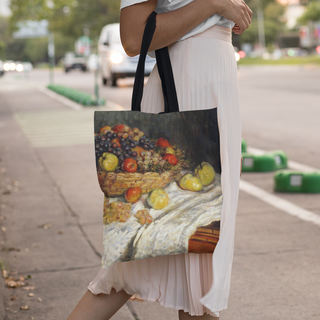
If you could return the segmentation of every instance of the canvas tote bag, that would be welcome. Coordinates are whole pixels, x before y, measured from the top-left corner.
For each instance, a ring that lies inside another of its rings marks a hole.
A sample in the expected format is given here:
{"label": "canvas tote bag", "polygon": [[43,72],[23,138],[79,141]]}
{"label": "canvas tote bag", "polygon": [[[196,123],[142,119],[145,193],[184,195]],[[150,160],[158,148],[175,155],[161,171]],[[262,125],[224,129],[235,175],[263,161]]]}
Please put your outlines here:
{"label": "canvas tote bag", "polygon": [[220,216],[222,204],[220,151],[217,109],[179,112],[179,108],[169,54],[167,47],[156,51],[157,66],[161,80],[164,99],[165,111],[159,114],[143,113],[141,108],[144,80],[144,65],[147,53],[156,25],[156,13],[152,12],[148,20],[144,32],[140,56],[134,84],[131,111],[96,111],[94,117],[96,165],[99,183],[104,195],[103,222],[103,241],[104,251],[102,259],[103,268],[107,268],[115,263],[165,255],[188,253],[212,253],[219,239]]}

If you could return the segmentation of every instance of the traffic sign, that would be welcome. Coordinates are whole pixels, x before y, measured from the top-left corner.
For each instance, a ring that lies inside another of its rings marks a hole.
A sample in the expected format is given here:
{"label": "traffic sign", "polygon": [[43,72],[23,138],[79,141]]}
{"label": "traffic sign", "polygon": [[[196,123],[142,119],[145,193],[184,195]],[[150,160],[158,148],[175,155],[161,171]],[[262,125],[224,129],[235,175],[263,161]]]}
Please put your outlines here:
{"label": "traffic sign", "polygon": [[13,38],[21,39],[36,38],[47,37],[49,33],[48,32],[48,24],[49,26],[48,20],[34,21],[28,20],[24,22],[19,22],[17,25],[19,29],[19,30],[13,33]]}

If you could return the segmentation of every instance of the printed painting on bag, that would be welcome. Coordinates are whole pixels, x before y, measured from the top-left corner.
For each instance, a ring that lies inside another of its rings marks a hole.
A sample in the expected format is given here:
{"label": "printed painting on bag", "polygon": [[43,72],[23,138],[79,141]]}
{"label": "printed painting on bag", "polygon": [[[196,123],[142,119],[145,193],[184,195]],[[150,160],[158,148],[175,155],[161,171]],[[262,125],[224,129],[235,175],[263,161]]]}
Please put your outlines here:
{"label": "printed painting on bag", "polygon": [[103,242],[104,248],[103,265],[106,269],[114,263],[158,256],[191,252],[198,253],[212,253],[219,239],[220,217],[222,202],[219,133],[216,109],[201,111],[194,111],[164,114],[159,115],[139,112],[95,112],[95,145],[96,161],[99,184],[104,194],[103,221]]}

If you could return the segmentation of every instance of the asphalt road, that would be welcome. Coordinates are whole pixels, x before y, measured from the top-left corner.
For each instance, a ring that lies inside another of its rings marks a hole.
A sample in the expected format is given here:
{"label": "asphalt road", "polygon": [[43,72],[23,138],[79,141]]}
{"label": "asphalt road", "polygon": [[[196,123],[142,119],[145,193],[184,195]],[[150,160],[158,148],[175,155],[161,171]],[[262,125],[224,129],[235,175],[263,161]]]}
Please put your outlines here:
{"label": "asphalt road", "polygon": [[[316,217],[320,216],[320,194],[281,194],[273,192],[273,173],[242,173],[241,181],[258,188],[250,192],[243,185],[240,192],[236,231],[235,250],[230,299],[228,309],[221,314],[221,320],[241,319],[254,320],[260,319],[299,320],[320,319],[320,225],[292,215],[292,203],[304,212],[310,213]],[[76,245],[71,257],[80,268],[82,262],[80,258],[86,252],[87,269],[81,271],[82,280],[65,292],[62,305],[61,297],[54,297],[60,306],[60,319],[71,310],[99,269],[99,260],[96,253],[102,253],[101,228],[101,197],[94,171],[92,146],[88,137],[92,129],[92,110],[75,111],[37,90],[46,84],[49,78],[48,71],[34,70],[29,76],[13,73],[0,79],[0,107],[12,115],[12,127],[8,128],[7,123],[0,119],[0,128],[13,135],[19,129],[24,143],[37,160],[33,166],[40,165],[58,192],[58,198],[69,208],[71,219],[77,219],[77,225],[83,232],[77,236],[89,245],[84,252]],[[320,69],[297,67],[239,67],[239,78],[243,136],[249,147],[267,151],[282,150],[288,154],[289,160],[320,170],[320,92],[319,87]],[[154,303],[132,303],[119,314],[117,319],[133,319],[131,306],[140,319],[159,319],[176,319],[176,312],[163,308]],[[79,89],[90,93],[94,93],[94,75],[89,73],[73,72],[66,74],[56,70],[54,82]],[[101,96],[129,110],[133,79],[119,80],[119,88],[100,87]],[[43,278],[50,269],[44,262],[37,268],[22,269],[33,272],[36,283],[39,270]],[[1,144],[4,154],[11,150],[10,139],[1,138]],[[14,180],[23,179],[23,174],[13,168],[8,170]],[[9,235],[0,243],[8,247],[14,242]],[[11,262],[19,268],[27,258],[22,257],[21,263]],[[10,311],[14,306],[15,301],[10,301],[7,305]],[[28,319],[21,316],[16,318],[10,313],[8,319]],[[52,312],[56,311],[53,299],[50,307]],[[70,128],[76,128],[76,134],[70,134]],[[279,209],[279,200],[287,200]],[[267,195],[277,196],[270,200]],[[40,283],[45,283],[46,279],[41,278]],[[67,263],[65,269],[72,266]],[[7,219],[14,221],[14,216]],[[15,243],[23,248],[23,244]],[[6,228],[10,230],[9,222]]]}

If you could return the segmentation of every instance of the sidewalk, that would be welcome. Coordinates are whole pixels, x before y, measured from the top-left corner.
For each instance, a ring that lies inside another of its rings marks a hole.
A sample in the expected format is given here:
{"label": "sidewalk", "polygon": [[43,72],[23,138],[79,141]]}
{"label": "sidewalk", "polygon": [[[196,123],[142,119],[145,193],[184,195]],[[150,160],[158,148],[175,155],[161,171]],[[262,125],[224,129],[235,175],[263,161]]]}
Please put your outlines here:
{"label": "sidewalk", "polygon": [[[66,319],[87,289],[89,282],[93,280],[101,267],[102,239],[102,194],[97,183],[93,157],[94,153],[90,144],[81,145],[53,146],[46,148],[33,148],[27,138],[32,136],[23,134],[21,130],[27,130],[25,125],[21,127],[13,116],[12,111],[18,111],[20,115],[25,114],[32,128],[32,121],[39,121],[39,115],[43,121],[48,113],[52,120],[52,115],[63,116],[64,112],[69,115],[71,111],[57,102],[36,91],[31,92],[19,92],[18,96],[15,92],[0,92],[1,105],[0,112],[1,125],[0,146],[1,161],[0,166],[0,218],[0,239],[1,243],[0,262],[8,273],[7,286],[0,279],[0,319],[14,320],[35,319],[51,320]],[[163,308],[156,303],[129,302],[111,319],[118,320],[135,320],[134,314],[139,315],[139,319],[176,319],[176,311]],[[48,138],[48,145],[63,141],[52,136]],[[45,105],[45,111],[38,111],[42,103]],[[34,139],[37,139],[35,124],[33,128]],[[73,111],[78,118],[81,111]],[[50,127],[50,117],[46,125]]]}
{"label": "sidewalk", "polygon": [[[0,86],[0,263],[13,278],[8,284],[13,287],[19,285],[18,279],[23,287],[9,288],[0,275],[0,320],[24,320],[28,319],[45,320],[65,320],[76,305],[101,267],[100,257],[102,252],[102,212],[103,198],[97,182],[92,141],[93,124],[92,109],[76,111],[69,108],[40,92],[28,83],[29,87],[14,84],[5,91]],[[220,320],[268,320],[299,320],[320,319],[319,291],[320,283],[319,227],[290,215],[241,190],[236,225],[235,250],[228,310],[221,312]],[[169,308],[161,307],[158,303],[142,302],[129,302],[114,316],[112,320],[178,320],[177,312]],[[320,204],[318,195],[304,195],[282,194],[278,196],[320,215]],[[241,180],[251,183],[272,194],[273,173],[242,173]],[[271,142],[263,136],[256,135],[254,147]],[[290,148],[295,149],[293,160],[300,160],[296,153],[304,154],[306,148],[299,149],[293,144]],[[310,161],[309,165],[318,158],[311,153],[305,152]],[[272,131],[274,136],[291,128],[288,124],[279,131]],[[264,108],[266,118],[271,117],[274,112]],[[249,121],[246,126],[251,129]]]}

